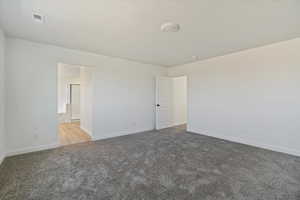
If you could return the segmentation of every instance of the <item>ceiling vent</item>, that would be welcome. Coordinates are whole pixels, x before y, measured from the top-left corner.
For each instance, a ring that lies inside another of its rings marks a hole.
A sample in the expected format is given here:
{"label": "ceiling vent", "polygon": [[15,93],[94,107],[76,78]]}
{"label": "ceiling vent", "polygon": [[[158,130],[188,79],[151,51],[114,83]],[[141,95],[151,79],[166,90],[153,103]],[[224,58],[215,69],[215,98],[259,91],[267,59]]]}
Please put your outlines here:
{"label": "ceiling vent", "polygon": [[33,20],[36,22],[40,23],[44,23],[44,16],[38,13],[34,12],[35,13],[32,13]]}
{"label": "ceiling vent", "polygon": [[161,25],[161,30],[164,32],[178,32],[180,29],[180,25],[172,22],[168,22]]}

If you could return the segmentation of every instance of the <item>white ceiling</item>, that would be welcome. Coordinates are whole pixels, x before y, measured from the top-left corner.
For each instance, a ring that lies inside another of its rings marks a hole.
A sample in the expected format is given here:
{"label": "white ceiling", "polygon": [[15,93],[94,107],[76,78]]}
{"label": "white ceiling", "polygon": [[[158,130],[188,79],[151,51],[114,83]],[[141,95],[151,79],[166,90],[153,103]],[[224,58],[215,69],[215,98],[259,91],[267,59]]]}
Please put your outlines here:
{"label": "white ceiling", "polygon": [[[300,37],[300,0],[0,0],[1,4],[0,17],[0,23],[7,35],[18,37],[34,41],[57,45],[65,47],[89,51],[105,55],[119,57],[146,63],[158,64],[165,66],[173,66],[195,61],[192,57],[197,56],[201,59],[222,55],[244,49],[251,48],[279,41]],[[170,21],[179,23],[182,29],[176,33],[168,33],[159,31],[161,24]],[[32,11],[38,11],[45,15],[45,24],[40,24],[32,21]]]}

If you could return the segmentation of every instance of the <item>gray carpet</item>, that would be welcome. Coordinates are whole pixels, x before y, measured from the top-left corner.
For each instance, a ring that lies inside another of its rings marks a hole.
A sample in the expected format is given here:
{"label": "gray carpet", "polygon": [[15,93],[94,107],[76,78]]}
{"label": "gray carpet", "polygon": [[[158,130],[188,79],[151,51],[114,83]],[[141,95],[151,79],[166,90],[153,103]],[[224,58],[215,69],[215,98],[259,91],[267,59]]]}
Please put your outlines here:
{"label": "gray carpet", "polygon": [[7,158],[0,168],[0,200],[6,200],[149,200],[274,200],[300,200],[300,158],[244,145],[225,141],[209,137],[185,132],[182,128],[177,127],[163,130],[159,132],[155,131],[114,138],[95,142],[73,145],[61,148],[33,153]]}

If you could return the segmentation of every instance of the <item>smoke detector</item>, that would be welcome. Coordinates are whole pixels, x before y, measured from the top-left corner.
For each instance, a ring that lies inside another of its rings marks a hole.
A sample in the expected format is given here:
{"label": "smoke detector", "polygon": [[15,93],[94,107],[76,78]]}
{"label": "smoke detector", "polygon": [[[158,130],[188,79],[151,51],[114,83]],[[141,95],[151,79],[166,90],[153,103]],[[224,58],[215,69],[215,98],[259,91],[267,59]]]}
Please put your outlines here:
{"label": "smoke detector", "polygon": [[33,12],[32,15],[33,20],[38,23],[44,23],[44,16],[41,14],[37,12]]}
{"label": "smoke detector", "polygon": [[161,25],[161,30],[164,32],[178,32],[180,29],[180,25],[172,22],[168,22]]}

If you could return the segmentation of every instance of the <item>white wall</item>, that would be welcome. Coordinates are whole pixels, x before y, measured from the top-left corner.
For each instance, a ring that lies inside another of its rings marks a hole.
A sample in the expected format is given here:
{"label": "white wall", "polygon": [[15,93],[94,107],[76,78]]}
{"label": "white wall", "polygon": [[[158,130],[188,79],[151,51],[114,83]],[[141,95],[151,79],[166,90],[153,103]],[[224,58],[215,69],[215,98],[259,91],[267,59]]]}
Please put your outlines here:
{"label": "white wall", "polygon": [[80,51],[73,50],[21,40],[19,39],[7,38],[7,65],[6,78],[7,88],[6,93],[7,105],[6,126],[7,124],[8,146],[10,154],[49,147],[57,145],[57,63],[65,63],[84,66],[95,66],[93,122],[93,137],[99,139],[152,129],[154,128],[155,92],[155,76],[160,75],[166,75],[167,69],[162,67],[138,63],[121,59],[113,58]]}
{"label": "white wall", "polygon": [[182,75],[188,75],[188,120],[188,130],[194,132],[254,145],[298,155],[300,155],[300,95],[299,91],[300,81],[300,38],[263,47],[262,47],[194,63],[176,67],[169,69],[169,75],[175,76]]}
{"label": "white wall", "polygon": [[5,107],[5,103],[4,90],[5,90],[4,83],[4,77],[5,79],[4,72],[4,68],[5,60],[4,62],[5,48],[5,37],[3,32],[0,28],[0,165],[6,153],[5,144],[5,135],[4,118],[5,110],[4,112]]}
{"label": "white wall", "polygon": [[180,76],[182,77],[177,77],[173,78],[173,113],[172,111],[173,117],[173,124],[176,125],[181,125],[186,123],[187,121],[187,77],[185,76]]}
{"label": "white wall", "polygon": [[59,63],[57,67],[57,112],[58,114],[62,113],[66,113],[66,97],[65,99],[66,93],[64,88],[63,75],[64,71],[63,67],[61,63]]}
{"label": "white wall", "polygon": [[93,84],[94,78],[93,76],[95,69],[94,67],[81,67],[80,70],[80,83],[81,81],[80,88],[80,127],[87,133],[92,136],[92,126],[93,108],[94,90],[94,86]]}

